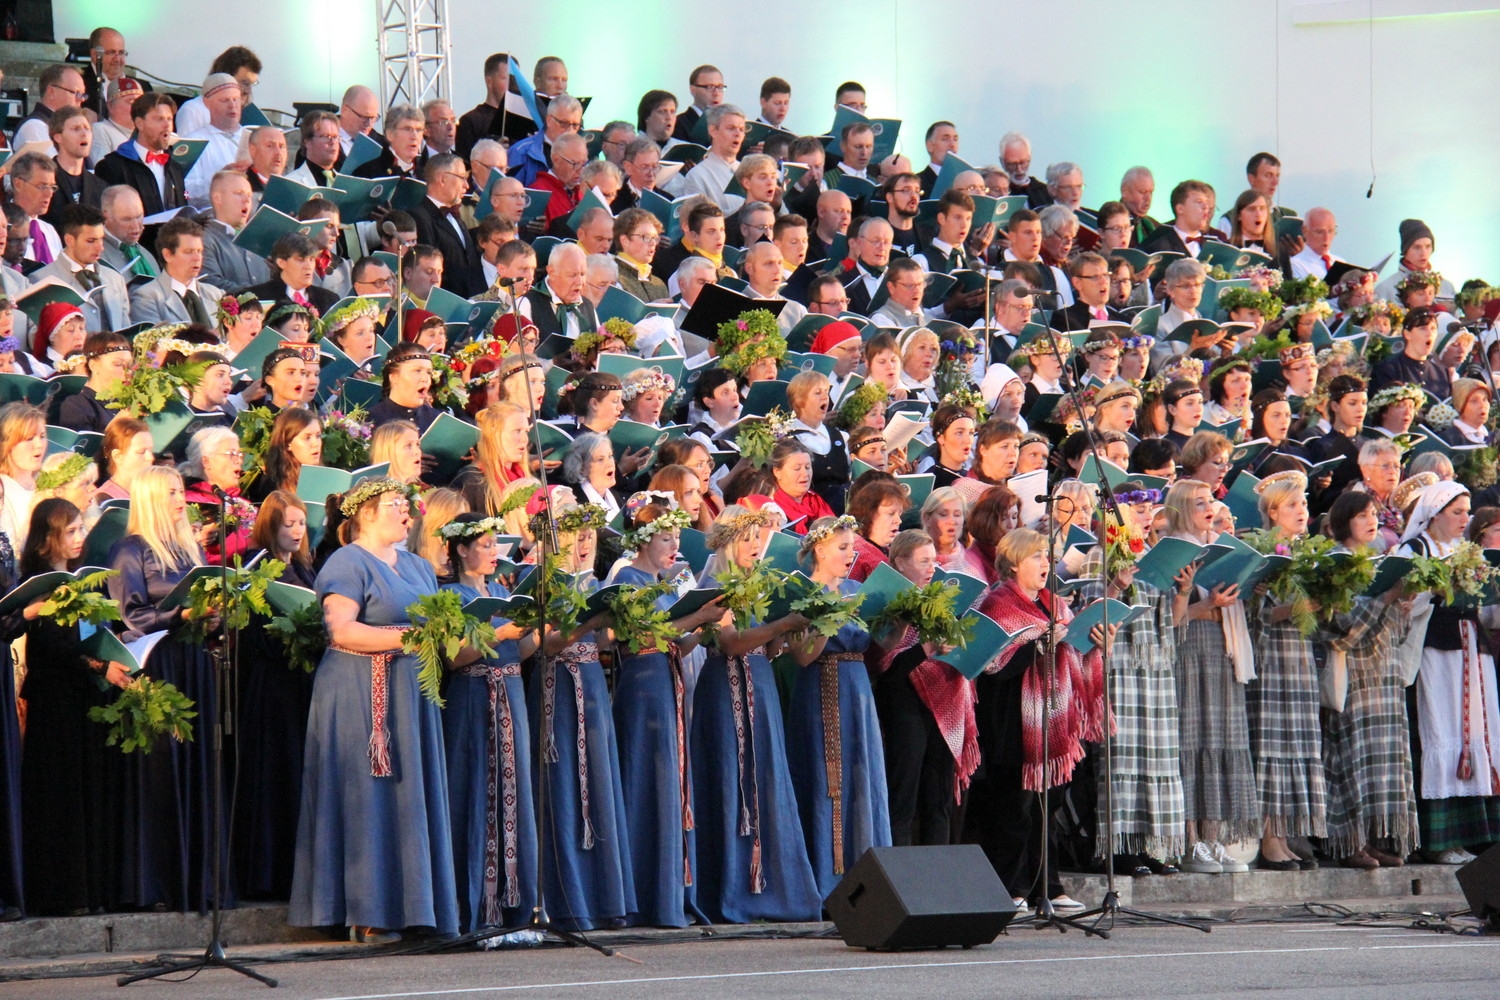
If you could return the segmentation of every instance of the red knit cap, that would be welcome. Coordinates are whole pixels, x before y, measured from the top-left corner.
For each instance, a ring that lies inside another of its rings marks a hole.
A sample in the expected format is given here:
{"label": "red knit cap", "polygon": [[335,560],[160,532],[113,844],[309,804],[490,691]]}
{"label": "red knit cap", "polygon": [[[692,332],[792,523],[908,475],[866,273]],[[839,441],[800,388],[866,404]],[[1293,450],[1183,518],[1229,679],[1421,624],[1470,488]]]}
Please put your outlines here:
{"label": "red knit cap", "polygon": [[52,302],[42,308],[33,336],[32,354],[39,359],[45,359],[50,336],[71,316],[76,315],[83,316],[82,310],[76,305],[65,302]]}
{"label": "red knit cap", "polygon": [[811,352],[826,354],[830,349],[851,339],[856,340],[862,339],[859,331],[852,323],[842,320],[836,320],[823,326],[816,335],[811,345]]}

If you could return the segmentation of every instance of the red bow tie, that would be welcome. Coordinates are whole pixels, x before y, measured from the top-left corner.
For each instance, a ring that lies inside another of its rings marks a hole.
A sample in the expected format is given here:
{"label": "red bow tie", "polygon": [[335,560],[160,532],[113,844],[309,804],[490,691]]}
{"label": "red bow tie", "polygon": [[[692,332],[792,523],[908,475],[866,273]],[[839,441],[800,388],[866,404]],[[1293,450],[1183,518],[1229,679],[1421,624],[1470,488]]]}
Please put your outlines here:
{"label": "red bow tie", "polygon": [[170,158],[168,153],[164,151],[158,152],[147,151],[146,160],[147,164],[151,164],[165,166],[168,162]]}
{"label": "red bow tie", "polygon": [[325,250],[320,252],[316,260],[315,266],[317,275],[321,278],[326,276],[332,264],[332,255],[330,251]]}

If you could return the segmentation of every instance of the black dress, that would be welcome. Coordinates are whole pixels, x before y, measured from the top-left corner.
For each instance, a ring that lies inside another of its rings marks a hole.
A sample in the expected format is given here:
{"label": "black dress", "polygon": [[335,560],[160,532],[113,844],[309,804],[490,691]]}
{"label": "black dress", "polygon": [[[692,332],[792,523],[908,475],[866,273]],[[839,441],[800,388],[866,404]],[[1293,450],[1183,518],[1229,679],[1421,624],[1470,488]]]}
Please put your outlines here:
{"label": "black dress", "polygon": [[[314,675],[290,665],[280,640],[266,630],[267,620],[256,615],[242,632],[237,679],[239,705],[235,744],[237,776],[233,849],[238,888],[245,898],[285,900],[290,898],[301,791],[304,746]],[[287,584],[314,589],[314,572],[291,561],[279,579]]]}
{"label": "black dress", "polygon": [[[25,911],[22,874],[22,815],[21,766],[22,746],[10,643],[19,634],[19,625],[9,630],[0,622],[0,912],[12,909]],[[13,554],[8,537],[0,533],[0,585],[7,593],[13,586]]]}
{"label": "black dress", "polygon": [[[812,454],[812,491],[822,498],[835,513],[843,513],[850,484],[850,462],[846,444],[842,434],[836,430],[829,429],[830,450],[824,455]],[[799,435],[808,434],[804,431],[797,431]]]}
{"label": "black dress", "polygon": [[24,865],[29,912],[37,916],[64,915],[115,908],[119,868],[121,752],[105,746],[106,726],[88,719],[88,709],[113,701],[119,690],[107,686],[80,649],[80,626],[64,627],[44,618],[26,624],[28,667],[22,693],[28,707],[26,735],[21,765]]}
{"label": "black dress", "polygon": [[215,848],[212,835],[213,749],[212,731],[218,709],[212,662],[204,646],[186,636],[180,611],[164,612],[158,606],[190,567],[168,570],[140,536],[131,534],[114,544],[108,564],[121,573],[108,581],[109,595],[120,603],[125,626],[124,642],[165,629],[170,633],[155,647],[143,668],[146,676],[174,684],[194,705],[194,741],[179,743],[164,736],[150,754],[131,753],[125,760],[121,888],[122,904],[143,907],[163,906],[207,913],[212,889],[213,850],[224,851],[222,840]]}

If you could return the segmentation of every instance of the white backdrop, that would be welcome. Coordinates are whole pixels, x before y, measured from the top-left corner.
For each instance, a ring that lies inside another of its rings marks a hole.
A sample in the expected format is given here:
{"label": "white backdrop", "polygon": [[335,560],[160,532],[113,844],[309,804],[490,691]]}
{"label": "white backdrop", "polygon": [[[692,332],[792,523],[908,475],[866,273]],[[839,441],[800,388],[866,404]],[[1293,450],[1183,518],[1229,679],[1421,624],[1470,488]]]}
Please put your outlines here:
{"label": "white backdrop", "polygon": [[[1243,162],[1258,149],[1274,150],[1284,161],[1282,203],[1301,211],[1320,203],[1338,212],[1341,230],[1335,251],[1367,264],[1395,247],[1397,222],[1408,215],[1424,218],[1437,234],[1437,265],[1456,283],[1475,274],[1500,283],[1495,95],[1500,92],[1500,11],[1475,0],[1080,0],[1065,4],[920,0],[869,0],[822,4],[779,0],[554,0],[546,4],[450,0],[455,104],[461,112],[482,97],[481,60],[496,49],[515,52],[527,70],[540,54],[558,54],[570,65],[572,92],[596,97],[587,123],[634,117],[636,100],[647,89],[664,86],[687,104],[687,71],[702,61],[722,67],[733,100],[754,113],[760,80],[775,73],[794,85],[790,126],[808,133],[827,129],[836,83],[852,77],[868,86],[872,114],[904,119],[902,148],[922,166],[922,131],[938,116],[956,121],[970,162],[995,162],[999,135],[1014,127],[1031,135],[1037,175],[1051,160],[1074,159],[1086,169],[1086,205],[1113,198],[1123,169],[1145,162],[1158,176],[1157,215],[1168,214],[1165,195],[1176,180],[1195,176],[1215,184],[1222,209],[1243,189]],[[289,107],[293,100],[334,100],[349,82],[376,84],[375,0],[266,0],[238,7],[184,0],[121,4],[114,0],[55,0],[57,36],[82,35],[103,20],[126,32],[131,62],[170,79],[199,81],[213,55],[229,44],[248,44],[266,63],[258,99],[264,107]]]}

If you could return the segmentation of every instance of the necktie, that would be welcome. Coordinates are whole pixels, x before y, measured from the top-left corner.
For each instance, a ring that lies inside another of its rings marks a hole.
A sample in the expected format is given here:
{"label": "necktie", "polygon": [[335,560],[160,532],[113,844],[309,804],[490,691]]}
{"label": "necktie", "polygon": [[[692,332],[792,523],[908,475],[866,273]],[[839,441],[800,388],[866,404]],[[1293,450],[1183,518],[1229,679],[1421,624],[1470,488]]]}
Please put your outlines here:
{"label": "necktie", "polygon": [[43,230],[39,219],[33,219],[30,224],[29,230],[31,242],[31,252],[32,258],[43,264],[50,264],[55,260]]}
{"label": "necktie", "polygon": [[319,252],[315,264],[316,273],[320,278],[326,276],[332,264],[332,252],[325,250]]}
{"label": "necktie", "polygon": [[292,298],[294,302],[305,307],[311,307],[310,301],[303,291],[298,290],[293,292]]}
{"label": "necktie", "polygon": [[200,297],[193,289],[189,288],[181,295],[192,323],[207,327],[212,326],[205,307]]}
{"label": "necktie", "polygon": [[148,151],[146,155],[146,161],[148,165],[154,165],[165,166],[168,162],[170,158],[168,153],[164,151]]}
{"label": "necktie", "polygon": [[862,262],[860,262],[860,266],[871,275],[877,278],[881,277],[885,270],[885,266],[878,266]]}
{"label": "necktie", "polygon": [[87,291],[91,291],[96,288],[101,284],[101,280],[96,272],[87,268],[82,268],[76,272],[76,277],[80,285]]}
{"label": "necktie", "polygon": [[139,244],[121,244],[122,252],[130,263],[130,267],[139,273],[151,277],[155,277],[159,274],[150,256],[144,253]]}
{"label": "necktie", "polygon": [[575,316],[579,315],[579,303],[571,303],[559,302],[557,309],[557,317],[559,325],[559,331],[565,335],[568,333],[568,316],[571,314]]}
{"label": "necktie", "polygon": [[1093,319],[1102,321],[1107,319],[1107,315],[1104,309],[1100,307],[1093,307],[1091,311]]}
{"label": "necktie", "polygon": [[1325,271],[1330,268],[1333,261],[1331,255],[1325,254],[1320,256],[1325,266]]}

